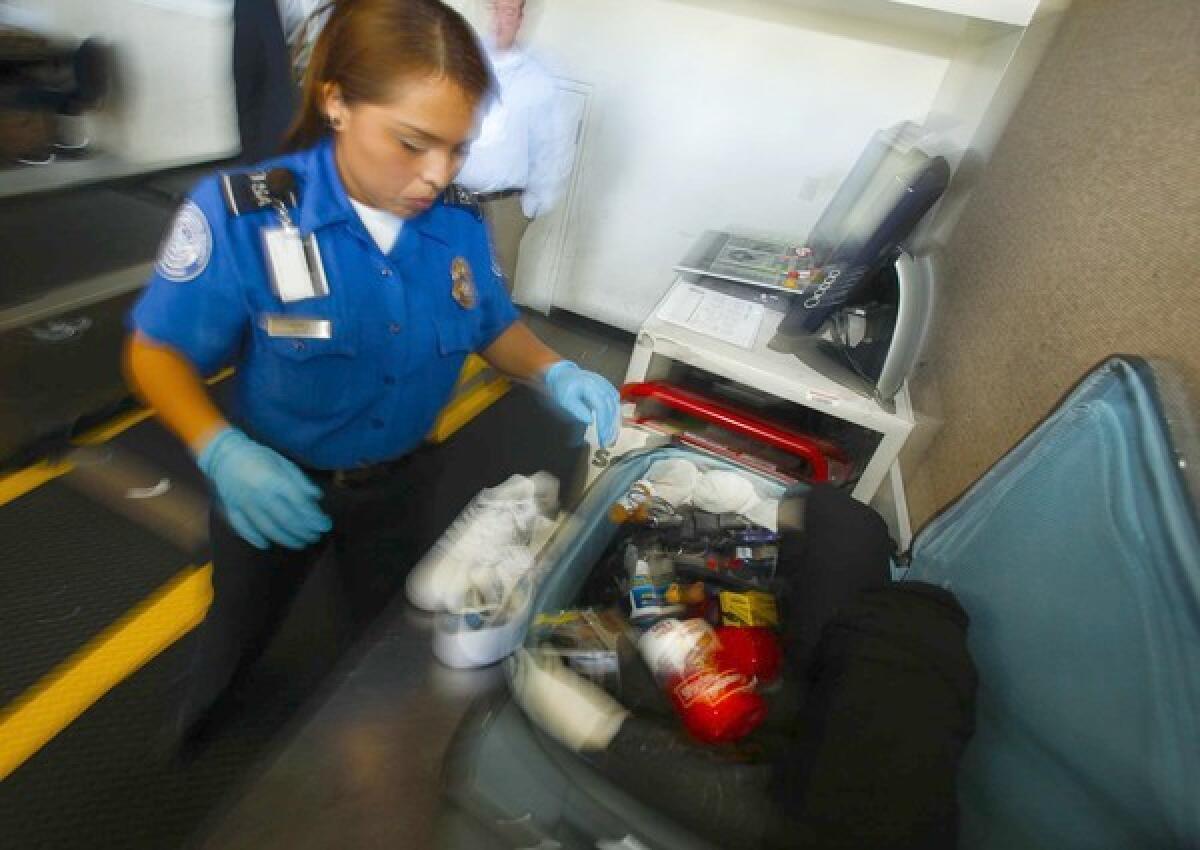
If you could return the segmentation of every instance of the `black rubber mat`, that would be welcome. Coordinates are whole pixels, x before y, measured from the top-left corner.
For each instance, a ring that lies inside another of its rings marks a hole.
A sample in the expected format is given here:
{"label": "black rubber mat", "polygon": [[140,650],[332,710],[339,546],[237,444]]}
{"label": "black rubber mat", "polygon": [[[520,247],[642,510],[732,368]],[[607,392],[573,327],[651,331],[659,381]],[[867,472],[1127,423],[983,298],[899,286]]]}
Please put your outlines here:
{"label": "black rubber mat", "polygon": [[110,440],[106,445],[119,454],[137,456],[147,468],[156,470],[173,482],[187,486],[199,491],[204,491],[207,485],[202,474],[196,466],[191,454],[178,439],[161,425],[156,418],[151,417]]}
{"label": "black rubber mat", "polygon": [[189,564],[189,555],[57,479],[0,508],[0,540],[4,541],[4,566],[0,573],[0,646],[7,648],[0,655],[0,705],[9,702]]}
{"label": "black rubber mat", "polygon": [[0,205],[0,256],[5,258],[4,284],[0,292],[0,305],[15,304],[44,294],[52,289],[153,260],[158,245],[174,211],[171,204],[135,197],[105,187],[6,199]]}
{"label": "black rubber mat", "polygon": [[182,202],[201,179],[212,173],[238,167],[236,159],[188,167],[158,173],[141,178],[134,184],[122,184],[121,190],[142,197],[150,197],[174,206]]}
{"label": "black rubber mat", "polygon": [[0,784],[0,847],[55,850],[94,850],[110,848],[158,850],[188,847],[208,819],[218,815],[225,801],[252,777],[258,765],[319,700],[320,687],[346,646],[340,638],[333,611],[329,609],[328,573],[319,568],[298,599],[278,638],[242,694],[242,709],[232,716],[206,748],[186,763],[171,759],[159,733],[174,708],[187,673],[192,644],[190,634],[117,687]]}
{"label": "black rubber mat", "polygon": [[60,443],[80,419],[114,410],[128,395],[121,367],[121,353],[126,335],[125,318],[138,293],[132,292],[46,320],[0,333],[0,466],[11,466],[28,456],[31,450]]}

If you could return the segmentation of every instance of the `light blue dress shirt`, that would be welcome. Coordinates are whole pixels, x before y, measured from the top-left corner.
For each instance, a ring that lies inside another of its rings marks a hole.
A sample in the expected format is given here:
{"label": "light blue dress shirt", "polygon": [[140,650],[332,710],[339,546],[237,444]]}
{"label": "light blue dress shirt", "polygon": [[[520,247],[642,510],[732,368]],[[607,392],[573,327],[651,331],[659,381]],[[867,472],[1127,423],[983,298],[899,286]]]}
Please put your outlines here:
{"label": "light blue dress shirt", "polygon": [[547,213],[560,197],[571,169],[574,145],[571,126],[554,79],[541,63],[519,47],[500,54],[489,48],[489,55],[500,89],[484,115],[479,134],[457,179],[461,185],[475,192],[488,192],[523,188],[522,209],[527,217],[532,218]]}

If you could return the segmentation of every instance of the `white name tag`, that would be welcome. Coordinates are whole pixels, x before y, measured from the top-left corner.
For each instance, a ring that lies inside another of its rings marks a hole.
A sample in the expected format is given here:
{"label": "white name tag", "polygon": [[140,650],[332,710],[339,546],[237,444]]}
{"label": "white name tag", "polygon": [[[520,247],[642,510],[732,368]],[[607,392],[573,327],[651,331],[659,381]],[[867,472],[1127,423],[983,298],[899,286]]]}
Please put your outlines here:
{"label": "white name tag", "polygon": [[289,316],[267,315],[262,318],[263,326],[269,336],[274,337],[318,339],[332,339],[332,323],[328,320]]}
{"label": "white name tag", "polygon": [[287,303],[328,295],[329,291],[315,237],[312,233],[306,240],[301,238],[298,229],[289,224],[277,227],[263,228],[262,234],[273,291],[282,302]]}

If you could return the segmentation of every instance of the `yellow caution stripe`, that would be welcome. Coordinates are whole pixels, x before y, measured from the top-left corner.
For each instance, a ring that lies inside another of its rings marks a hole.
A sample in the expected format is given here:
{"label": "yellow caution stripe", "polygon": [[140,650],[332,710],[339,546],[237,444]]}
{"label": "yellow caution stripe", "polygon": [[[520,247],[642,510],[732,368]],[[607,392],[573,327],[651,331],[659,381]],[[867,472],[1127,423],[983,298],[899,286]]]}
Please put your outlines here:
{"label": "yellow caution stripe", "polygon": [[[69,460],[56,461],[42,461],[30,467],[0,477],[0,506],[7,504],[50,481],[71,471],[75,467]],[[115,418],[74,438],[71,443],[78,446],[96,446],[108,441],[153,415],[154,410],[141,408]],[[235,371],[228,367],[207,379],[206,384],[214,385],[231,376]]]}
{"label": "yellow caution stripe", "polygon": [[201,622],[212,600],[211,565],[185,569],[163,587],[86,645],[0,712],[0,781],[6,778],[43,746],[119,683],[139,669]]}
{"label": "yellow caution stripe", "polygon": [[512,386],[507,379],[499,377],[473,388],[469,392],[457,397],[442,411],[428,439],[435,443],[442,443],[507,393]]}
{"label": "yellow caution stripe", "polygon": [[[72,439],[72,444],[84,446],[93,446],[107,442],[129,429],[154,415],[154,409],[140,408],[119,416]],[[214,386],[234,374],[234,369],[230,367],[222,370],[208,378],[205,383],[210,386]]]}
{"label": "yellow caution stripe", "polygon": [[63,461],[57,462],[44,461],[35,465],[7,475],[0,477],[0,506],[9,503],[50,481],[69,472],[74,467],[71,463]]}
{"label": "yellow caution stripe", "polygon": [[473,354],[467,357],[461,370],[452,397],[437,419],[427,438],[434,443],[442,443],[507,393],[511,386],[508,380],[495,372],[483,358]]}

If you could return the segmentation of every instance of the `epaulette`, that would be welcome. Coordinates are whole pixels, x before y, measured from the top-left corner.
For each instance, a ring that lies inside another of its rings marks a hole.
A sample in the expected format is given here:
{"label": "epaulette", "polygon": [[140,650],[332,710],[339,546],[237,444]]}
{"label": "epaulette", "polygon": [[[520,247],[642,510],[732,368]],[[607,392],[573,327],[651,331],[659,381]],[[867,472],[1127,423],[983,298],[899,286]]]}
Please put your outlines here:
{"label": "epaulette", "polygon": [[451,183],[445,190],[442,197],[443,203],[448,206],[460,208],[469,212],[478,220],[483,221],[483,212],[475,198],[474,194],[460,185]]}
{"label": "epaulette", "polygon": [[285,207],[295,207],[298,203],[295,174],[289,169],[279,167],[266,170],[221,174],[222,194],[230,214],[235,216],[270,208],[276,208],[281,204]]}

